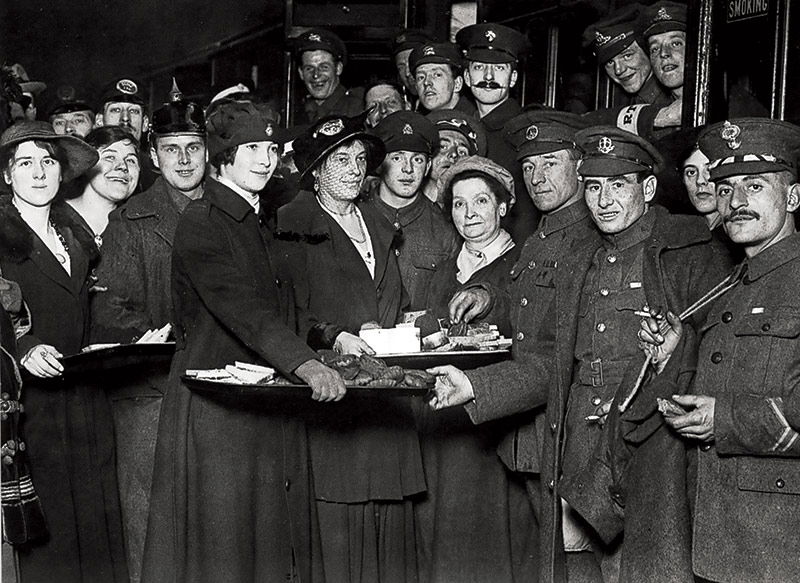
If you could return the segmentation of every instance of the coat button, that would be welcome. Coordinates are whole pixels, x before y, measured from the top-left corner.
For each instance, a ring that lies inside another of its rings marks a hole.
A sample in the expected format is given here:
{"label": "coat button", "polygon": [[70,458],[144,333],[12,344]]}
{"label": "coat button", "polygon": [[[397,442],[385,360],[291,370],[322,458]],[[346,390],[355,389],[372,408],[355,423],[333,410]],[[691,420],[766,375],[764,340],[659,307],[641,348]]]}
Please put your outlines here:
{"label": "coat button", "polygon": [[605,297],[608,296],[610,292],[609,289],[605,288],[601,288],[599,292],[601,296]]}
{"label": "coat button", "polygon": [[276,287],[280,288],[282,285],[282,283],[280,279],[278,278],[276,278],[275,283]]}
{"label": "coat button", "polygon": [[761,331],[767,332],[769,331],[771,327],[769,323],[764,323],[761,328],[763,330]]}
{"label": "coat button", "polygon": [[784,488],[785,484],[785,482],[783,479],[779,478],[778,478],[775,483],[776,487],[780,489]]}
{"label": "coat button", "polygon": [[601,322],[602,323],[597,324],[596,329],[598,332],[603,333],[606,329],[606,324]]}
{"label": "coat button", "polygon": [[399,257],[400,255],[400,251],[399,249],[395,249],[395,255]]}
{"label": "coat button", "polygon": [[528,299],[525,297],[524,297],[520,299],[520,306],[522,307],[526,307],[528,304]]}
{"label": "coat button", "polygon": [[592,405],[597,406],[598,406],[601,404],[602,400],[599,396],[593,396],[591,399],[591,401]]}
{"label": "coat button", "polygon": [[528,268],[530,269],[534,269],[536,265],[535,260],[534,262],[533,260],[528,263]]}
{"label": "coat button", "polygon": [[395,228],[399,229],[400,227],[401,226],[399,222],[395,221],[393,224]]}
{"label": "coat button", "polygon": [[556,432],[557,426],[556,422],[552,422],[550,425],[551,432],[554,433]]}
{"label": "coat button", "polygon": [[286,491],[289,491],[291,486],[291,481],[288,479],[286,479],[284,483],[284,487]]}
{"label": "coat button", "polygon": [[524,333],[522,332],[518,332],[516,336],[516,340],[521,341],[523,341],[525,337]]}
{"label": "coat button", "polygon": [[723,313],[721,318],[723,323],[730,323],[733,318],[733,316],[731,312],[727,311]]}
{"label": "coat button", "polygon": [[723,360],[723,356],[721,352],[714,352],[711,356],[711,360],[713,364],[718,364]]}
{"label": "coat button", "polygon": [[548,483],[548,488],[551,490],[555,489],[554,488],[554,480],[551,479]]}
{"label": "coat button", "polygon": [[541,239],[545,239],[547,235],[542,231],[540,231],[539,234],[539,238]]}
{"label": "coat button", "polygon": [[700,446],[701,451],[708,451],[711,449],[711,445],[709,444],[704,444]]}
{"label": "coat button", "polygon": [[612,264],[616,262],[617,260],[617,256],[612,254],[607,257],[607,261]]}

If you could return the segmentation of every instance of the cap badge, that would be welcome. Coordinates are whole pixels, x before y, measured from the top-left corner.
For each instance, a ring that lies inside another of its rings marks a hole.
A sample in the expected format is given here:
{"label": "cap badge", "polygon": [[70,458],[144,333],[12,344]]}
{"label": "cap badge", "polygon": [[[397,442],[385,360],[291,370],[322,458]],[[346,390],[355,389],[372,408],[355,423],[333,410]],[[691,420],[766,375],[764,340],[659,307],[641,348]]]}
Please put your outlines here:
{"label": "cap badge", "polygon": [[405,135],[413,135],[413,129],[410,124],[406,123],[402,129],[402,133]]}
{"label": "cap badge", "polygon": [[312,42],[316,42],[318,43],[322,41],[322,40],[319,34],[315,33],[312,33],[308,35],[308,40]]}
{"label": "cap badge", "polygon": [[138,87],[135,82],[128,79],[120,79],[116,84],[116,89],[123,94],[134,95],[138,92]]}
{"label": "cap badge", "polygon": [[654,20],[659,21],[667,20],[671,20],[672,18],[671,16],[665,7],[661,7],[658,11],[656,16]]}
{"label": "cap badge", "polygon": [[598,145],[598,151],[603,154],[610,154],[615,148],[615,146],[610,138],[604,136],[599,139]]}
{"label": "cap badge", "polygon": [[267,125],[265,129],[265,134],[269,137],[273,136],[274,130],[272,126],[273,125]]}
{"label": "cap badge", "polygon": [[75,100],[76,92],[73,86],[60,86],[57,91],[57,96],[60,100],[65,101],[71,101]]}
{"label": "cap badge", "polygon": [[525,133],[526,140],[531,141],[535,140],[538,135],[539,131],[538,127],[536,125],[532,125],[527,128],[526,135]]}
{"label": "cap badge", "polygon": [[596,43],[598,46],[602,46],[607,43],[611,40],[611,36],[604,35],[599,31],[595,31],[595,35]]}
{"label": "cap badge", "polygon": [[721,133],[721,138],[726,141],[729,148],[735,150],[741,147],[741,141],[738,139],[741,133],[741,129],[738,125],[732,124],[728,121],[725,121]]}
{"label": "cap badge", "polygon": [[318,133],[328,136],[333,136],[339,134],[344,128],[344,122],[340,119],[334,119],[326,122],[319,128]]}
{"label": "cap badge", "polygon": [[429,45],[423,48],[423,56],[430,56],[435,55],[435,48]]}
{"label": "cap badge", "polygon": [[495,32],[490,29],[486,31],[484,35],[487,40],[491,43],[495,40],[496,36],[497,36]]}

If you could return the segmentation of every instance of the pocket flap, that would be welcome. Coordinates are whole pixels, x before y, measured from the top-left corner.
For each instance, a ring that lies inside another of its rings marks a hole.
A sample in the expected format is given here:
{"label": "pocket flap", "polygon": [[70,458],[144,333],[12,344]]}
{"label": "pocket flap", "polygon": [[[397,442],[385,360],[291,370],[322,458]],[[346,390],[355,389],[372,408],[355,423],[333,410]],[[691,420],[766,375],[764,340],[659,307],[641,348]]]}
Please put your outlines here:
{"label": "pocket flap", "polygon": [[762,313],[746,314],[733,331],[736,336],[769,336],[783,338],[795,338],[800,336],[800,313],[795,309],[779,308],[775,310],[766,310]]}
{"label": "pocket flap", "polygon": [[737,460],[737,485],[740,490],[786,494],[800,495],[800,464],[797,459],[773,457],[769,458],[749,457],[742,457]]}

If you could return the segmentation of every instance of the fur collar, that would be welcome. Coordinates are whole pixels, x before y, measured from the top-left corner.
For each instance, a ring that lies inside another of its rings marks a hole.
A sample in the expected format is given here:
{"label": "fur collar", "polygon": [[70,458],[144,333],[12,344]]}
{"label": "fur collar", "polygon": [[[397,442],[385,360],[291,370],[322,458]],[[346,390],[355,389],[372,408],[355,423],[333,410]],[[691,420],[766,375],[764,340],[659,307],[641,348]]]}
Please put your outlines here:
{"label": "fur collar", "polygon": [[[13,263],[20,263],[30,256],[33,251],[35,234],[27,227],[19,213],[12,203],[12,196],[4,193],[0,198],[0,252],[0,256],[8,257]],[[51,207],[51,219],[58,229],[69,229],[73,238],[80,246],[91,264],[100,256],[93,239],[70,215],[65,202],[57,201]]]}

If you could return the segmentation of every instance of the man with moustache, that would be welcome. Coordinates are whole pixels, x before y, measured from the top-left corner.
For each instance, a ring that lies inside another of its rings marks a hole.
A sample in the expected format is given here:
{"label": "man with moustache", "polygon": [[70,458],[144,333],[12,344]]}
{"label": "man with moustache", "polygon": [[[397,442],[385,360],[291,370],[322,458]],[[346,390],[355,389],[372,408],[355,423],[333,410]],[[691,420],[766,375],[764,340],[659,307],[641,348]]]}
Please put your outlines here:
{"label": "man with moustache", "polygon": [[[465,403],[472,418],[483,420],[544,408],[548,427],[543,433],[541,475],[542,581],[602,581],[614,576],[620,561],[618,541],[604,539],[561,497],[561,483],[579,473],[604,436],[598,421],[603,419],[624,378],[637,374],[643,359],[635,340],[641,318],[636,314],[646,306],[674,306],[681,311],[720,280],[724,270],[709,244],[710,234],[701,218],[669,216],[664,209],[651,205],[657,185],[655,174],[661,164],[660,154],[644,139],[613,127],[594,127],[575,133],[575,143],[584,152],[578,171],[584,183],[584,198],[598,232],[587,236],[551,265],[550,275],[534,282],[554,287],[554,300],[539,330],[533,337],[517,332],[514,344],[534,343],[525,364],[498,384],[497,377],[480,368],[464,373],[450,366],[434,369],[438,375],[434,408]],[[520,268],[535,270],[538,264],[533,260]],[[664,520],[666,534],[677,537],[668,527],[674,523]],[[673,556],[665,553],[666,564]]]}
{"label": "man with moustache", "polygon": [[141,144],[143,134],[147,129],[149,122],[145,108],[145,104],[139,84],[129,78],[122,78],[111,83],[104,92],[101,100],[100,107],[95,119],[96,127],[115,125],[120,126],[130,131]]}
{"label": "man with moustache", "polygon": [[363,111],[363,91],[356,89],[351,90],[344,87],[340,81],[347,58],[345,43],[333,32],[320,28],[312,28],[293,39],[299,74],[309,94],[302,100],[302,108],[294,122],[298,124],[313,123],[323,117],[333,114],[348,116],[355,116]]}
{"label": "man with moustache", "polygon": [[463,86],[463,80],[461,76],[463,65],[463,60],[457,46],[451,43],[429,43],[412,50],[409,59],[409,66],[413,76],[420,101],[421,109],[425,112],[454,109],[472,116],[476,111],[475,106],[470,100],[461,94]]}
{"label": "man with moustache", "polygon": [[[800,569],[800,501],[796,476],[800,468],[800,406],[797,383],[800,367],[800,324],[795,307],[800,278],[800,241],[793,215],[800,205],[800,188],[796,156],[800,143],[800,128],[787,122],[762,118],[741,118],[714,124],[702,132],[698,143],[710,161],[711,180],[716,184],[717,206],[730,239],[743,248],[746,257],[733,287],[715,302],[700,333],[696,372],[688,394],[665,391],[684,411],[664,412],[664,420],[691,448],[696,448],[697,470],[693,491],[694,506],[692,566],[694,574],[703,580],[742,583],[795,580]],[[644,324],[641,334],[655,357],[670,364],[687,340],[687,328],[674,316],[675,308],[666,316],[671,326],[663,333],[652,319]]]}
{"label": "man with moustache", "polygon": [[[98,290],[92,301],[92,337],[94,342],[130,342],[150,330],[158,329],[174,321],[170,289],[172,244],[179,217],[190,201],[202,197],[206,159],[205,123],[202,106],[188,100],[173,86],[169,101],[154,113],[150,136],[150,157],[161,174],[149,189],[133,198],[110,215],[109,224],[104,234],[103,255],[97,270]],[[136,575],[140,572],[146,527],[156,434],[161,403],[167,380],[167,370],[145,370],[133,375],[113,391],[112,400],[116,428],[121,492],[129,570]]]}
{"label": "man with moustache", "polygon": [[410,310],[421,310],[426,308],[425,301],[432,276],[439,265],[457,251],[460,243],[455,229],[439,207],[422,193],[422,184],[431,167],[431,154],[438,137],[436,125],[418,113],[405,111],[391,114],[379,123],[375,132],[386,145],[386,156],[378,171],[380,181],[369,202],[393,225],[403,239],[397,252],[402,283],[411,298]]}
{"label": "man with moustache", "polygon": [[[514,151],[505,141],[503,135],[503,125],[522,110],[519,105],[510,95],[510,91],[517,84],[519,60],[528,46],[527,38],[516,30],[495,23],[485,23],[465,27],[456,34],[456,41],[465,53],[467,64],[463,77],[475,100],[479,118],[486,128],[488,141],[488,157],[508,169],[517,184],[523,181]],[[517,202],[503,220],[503,227],[511,234],[514,241],[520,244],[534,231],[538,220],[538,212],[528,197],[519,197]]]}

